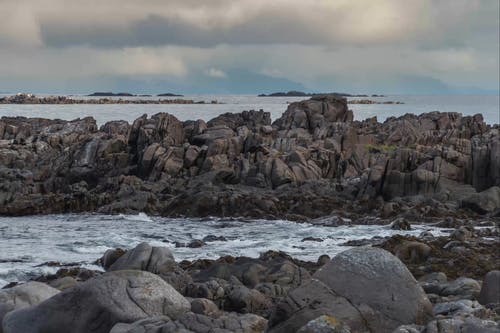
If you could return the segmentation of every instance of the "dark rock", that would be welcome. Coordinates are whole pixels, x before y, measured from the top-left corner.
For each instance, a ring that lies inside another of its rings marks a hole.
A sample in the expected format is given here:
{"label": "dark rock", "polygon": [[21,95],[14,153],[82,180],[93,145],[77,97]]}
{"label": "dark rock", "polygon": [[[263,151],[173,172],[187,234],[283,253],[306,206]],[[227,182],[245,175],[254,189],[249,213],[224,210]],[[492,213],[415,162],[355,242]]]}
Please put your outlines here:
{"label": "dark rock", "polygon": [[484,279],[480,292],[478,299],[479,303],[484,305],[492,303],[500,303],[500,271],[492,271],[487,273]]}

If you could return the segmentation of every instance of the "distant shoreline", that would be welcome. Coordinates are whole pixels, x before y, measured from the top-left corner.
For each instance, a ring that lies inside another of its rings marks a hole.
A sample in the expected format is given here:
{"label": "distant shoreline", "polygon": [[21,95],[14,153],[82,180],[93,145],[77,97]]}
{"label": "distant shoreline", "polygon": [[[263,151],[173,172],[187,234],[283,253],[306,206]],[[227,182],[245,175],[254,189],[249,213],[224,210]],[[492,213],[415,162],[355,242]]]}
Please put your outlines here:
{"label": "distant shoreline", "polygon": [[[259,94],[258,97],[309,97],[325,95],[333,95],[345,97],[370,97],[370,95],[364,94],[354,94],[334,92],[326,93],[308,93],[300,91],[289,91],[287,92],[276,92],[268,94]],[[372,94],[371,97],[385,97],[387,96],[383,95]]]}
{"label": "distant shoreline", "polygon": [[196,101],[189,99],[159,99],[155,100],[151,99],[114,99],[110,98],[88,99],[75,99],[64,96],[58,96],[38,97],[32,94],[18,94],[16,95],[0,98],[0,104],[50,104],[55,105],[59,104],[63,105],[70,104],[220,104],[216,99],[209,102],[201,101]]}

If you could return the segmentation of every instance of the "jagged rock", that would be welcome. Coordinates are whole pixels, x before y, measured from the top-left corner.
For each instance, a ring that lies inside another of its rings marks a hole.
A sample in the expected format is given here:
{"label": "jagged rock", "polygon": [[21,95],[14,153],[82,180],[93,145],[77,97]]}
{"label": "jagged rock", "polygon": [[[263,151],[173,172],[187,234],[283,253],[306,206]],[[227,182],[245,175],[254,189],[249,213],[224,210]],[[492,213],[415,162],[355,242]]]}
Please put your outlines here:
{"label": "jagged rock", "polygon": [[291,103],[285,113],[271,125],[270,114],[262,111],[252,111],[221,115],[206,123],[202,120],[181,122],[173,116],[165,113],[139,117],[130,125],[122,121],[109,122],[98,129],[95,120],[90,117],[71,121],[16,117],[2,117],[0,124],[0,215],[17,215],[93,211],[105,213],[129,213],[138,212],[174,216],[237,216],[304,219],[328,216],[335,210],[393,216],[408,211],[429,216],[493,214],[499,209],[498,197],[500,149],[498,128],[486,125],[480,115],[470,116],[437,112],[388,118],[383,124],[373,119],[354,122],[345,98],[333,96],[316,96],[306,101]]}

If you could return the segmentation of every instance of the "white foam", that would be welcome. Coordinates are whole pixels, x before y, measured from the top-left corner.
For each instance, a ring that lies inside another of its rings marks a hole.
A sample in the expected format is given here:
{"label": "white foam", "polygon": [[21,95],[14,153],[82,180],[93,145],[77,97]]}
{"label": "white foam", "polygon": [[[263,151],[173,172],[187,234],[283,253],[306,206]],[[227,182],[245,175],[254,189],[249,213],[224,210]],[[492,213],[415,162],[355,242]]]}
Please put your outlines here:
{"label": "white foam", "polygon": [[[299,259],[313,261],[323,254],[332,256],[349,248],[340,245],[348,241],[379,236],[383,237],[398,234],[418,235],[427,229],[436,235],[442,235],[442,229],[416,225],[412,231],[395,231],[386,226],[355,226],[325,227],[304,223],[298,223],[281,220],[276,221],[224,219],[191,219],[151,218],[145,214],[131,215],[76,215],[72,214],[8,218],[0,216],[0,227],[3,237],[0,247],[1,259],[26,258],[21,262],[10,262],[0,263],[0,285],[10,281],[21,280],[41,274],[53,274],[59,267],[33,267],[48,261],[56,261],[63,264],[76,262],[92,269],[100,269],[93,264],[108,248],[132,248],[141,242],[147,242],[154,246],[164,246],[170,248],[178,261],[205,258],[214,259],[225,255],[258,257],[260,253],[270,250],[283,251]],[[174,248],[174,242],[187,243],[195,239],[202,239],[207,235],[224,236],[228,241],[209,242],[201,248]],[[322,242],[301,241],[307,237],[322,238]]]}

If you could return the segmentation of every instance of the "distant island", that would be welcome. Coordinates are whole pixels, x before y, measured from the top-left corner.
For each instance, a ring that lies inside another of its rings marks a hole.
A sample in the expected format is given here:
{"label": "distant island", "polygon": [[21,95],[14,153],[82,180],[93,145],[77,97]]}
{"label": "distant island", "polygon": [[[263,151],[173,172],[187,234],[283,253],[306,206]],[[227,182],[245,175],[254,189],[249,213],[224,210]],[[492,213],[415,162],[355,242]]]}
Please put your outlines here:
{"label": "distant island", "polygon": [[156,96],[161,97],[182,97],[185,95],[170,93],[161,93],[163,94],[159,94]]}
{"label": "distant island", "polygon": [[95,92],[86,96],[93,97],[135,97],[136,95],[129,93],[122,92],[118,93],[108,92]]}
{"label": "distant island", "polygon": [[[269,94],[259,94],[258,97],[308,97],[326,95],[333,95],[347,97],[369,97],[369,95],[363,94],[354,94],[334,92],[328,93],[309,93],[298,91],[289,91],[287,92],[277,92]],[[370,96],[373,97],[385,97],[384,95],[380,95],[374,94]]]}
{"label": "distant island", "polygon": [[[209,102],[201,101],[196,101],[188,99],[126,99],[119,98],[117,99],[107,98],[108,96],[103,97],[100,95],[91,95],[94,96],[99,96],[102,98],[90,99],[81,99],[71,98],[64,96],[56,96],[38,97],[33,94],[28,94],[21,93],[14,95],[0,98],[0,104],[220,104],[216,99]],[[130,96],[128,95],[118,95],[121,96]],[[118,96],[117,94],[112,96]]]}

